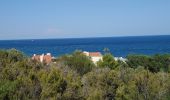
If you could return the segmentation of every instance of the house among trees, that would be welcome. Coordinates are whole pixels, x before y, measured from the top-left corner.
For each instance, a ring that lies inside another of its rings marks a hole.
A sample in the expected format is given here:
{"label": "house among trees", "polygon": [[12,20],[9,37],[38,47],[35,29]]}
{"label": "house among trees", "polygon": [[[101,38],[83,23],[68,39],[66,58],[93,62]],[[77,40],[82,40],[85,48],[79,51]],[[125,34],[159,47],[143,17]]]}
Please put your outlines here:
{"label": "house among trees", "polygon": [[32,58],[32,60],[38,61],[42,63],[48,64],[52,62],[52,58],[53,58],[51,55],[51,53],[47,53],[46,55],[42,54],[43,55],[38,55],[34,54]]}
{"label": "house among trees", "polygon": [[90,57],[90,58],[93,62],[95,64],[100,60],[102,60],[102,54],[99,52],[90,52],[84,51],[83,54],[84,54],[89,57]]}

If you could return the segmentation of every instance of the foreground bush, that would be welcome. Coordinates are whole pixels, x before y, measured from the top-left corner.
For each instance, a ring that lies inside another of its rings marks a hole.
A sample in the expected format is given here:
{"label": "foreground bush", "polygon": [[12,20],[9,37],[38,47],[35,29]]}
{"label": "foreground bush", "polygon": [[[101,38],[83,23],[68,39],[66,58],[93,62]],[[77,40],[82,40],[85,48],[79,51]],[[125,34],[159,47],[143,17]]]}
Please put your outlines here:
{"label": "foreground bush", "polygon": [[[3,100],[65,100],[170,100],[170,73],[167,71],[161,70],[162,68],[166,68],[169,63],[168,56],[164,58],[164,56],[154,56],[154,61],[152,57],[144,57],[130,56],[127,63],[112,61],[112,57],[109,55],[108,59],[104,60],[99,67],[95,66],[87,57],[81,54],[81,52],[76,52],[70,55],[60,57],[56,61],[56,63],[52,63],[48,66],[31,60],[18,51],[13,49],[14,50],[1,50],[0,53],[0,99]],[[153,70],[149,69],[153,67],[153,65],[149,63],[151,59],[151,62],[156,61],[156,69]]]}

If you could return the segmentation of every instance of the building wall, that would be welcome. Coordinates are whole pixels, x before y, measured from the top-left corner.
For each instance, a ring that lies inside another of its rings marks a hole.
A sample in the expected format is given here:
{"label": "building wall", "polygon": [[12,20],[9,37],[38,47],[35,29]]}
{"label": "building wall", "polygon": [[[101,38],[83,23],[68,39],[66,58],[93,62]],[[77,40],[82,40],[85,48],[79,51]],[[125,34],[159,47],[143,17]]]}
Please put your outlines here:
{"label": "building wall", "polygon": [[102,56],[98,57],[91,57],[91,59],[96,65],[98,61],[101,60],[102,60]]}

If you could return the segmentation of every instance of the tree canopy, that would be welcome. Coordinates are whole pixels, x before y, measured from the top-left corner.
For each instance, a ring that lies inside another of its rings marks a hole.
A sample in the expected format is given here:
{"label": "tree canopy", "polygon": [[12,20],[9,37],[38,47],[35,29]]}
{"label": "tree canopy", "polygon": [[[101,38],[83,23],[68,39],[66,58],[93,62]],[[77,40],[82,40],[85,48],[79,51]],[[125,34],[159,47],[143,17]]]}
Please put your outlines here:
{"label": "tree canopy", "polygon": [[111,54],[107,54],[103,56],[103,61],[99,61],[97,65],[93,64],[91,60],[80,52],[74,52],[71,54],[62,56],[56,59],[56,63],[52,63],[48,65],[42,64],[39,62],[32,61],[31,59],[18,50],[13,49],[11,50],[0,50],[0,99],[3,100],[66,100],[170,100],[170,74],[169,69],[170,59],[169,61],[170,56],[168,54],[162,55],[144,56],[146,55],[129,55],[126,62],[115,61],[113,56]]}

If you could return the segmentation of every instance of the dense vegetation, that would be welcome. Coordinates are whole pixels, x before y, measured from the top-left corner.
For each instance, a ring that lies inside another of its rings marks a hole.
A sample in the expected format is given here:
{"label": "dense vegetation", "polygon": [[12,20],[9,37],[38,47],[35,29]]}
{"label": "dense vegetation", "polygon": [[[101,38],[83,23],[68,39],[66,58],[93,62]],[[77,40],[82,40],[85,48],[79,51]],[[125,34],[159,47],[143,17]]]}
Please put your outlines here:
{"label": "dense vegetation", "polygon": [[163,55],[146,56],[142,55],[129,55],[126,62],[115,61],[113,56],[108,53],[104,55],[103,60],[98,62],[97,65],[93,64],[89,58],[85,56],[80,52],[74,52],[73,54],[61,56],[62,57],[57,58],[56,63],[51,63],[50,65],[46,65],[32,60],[19,51],[13,49],[9,50],[0,50],[0,100],[29,100],[27,99],[36,100],[87,100],[149,100],[170,100],[170,55],[167,54]]}

